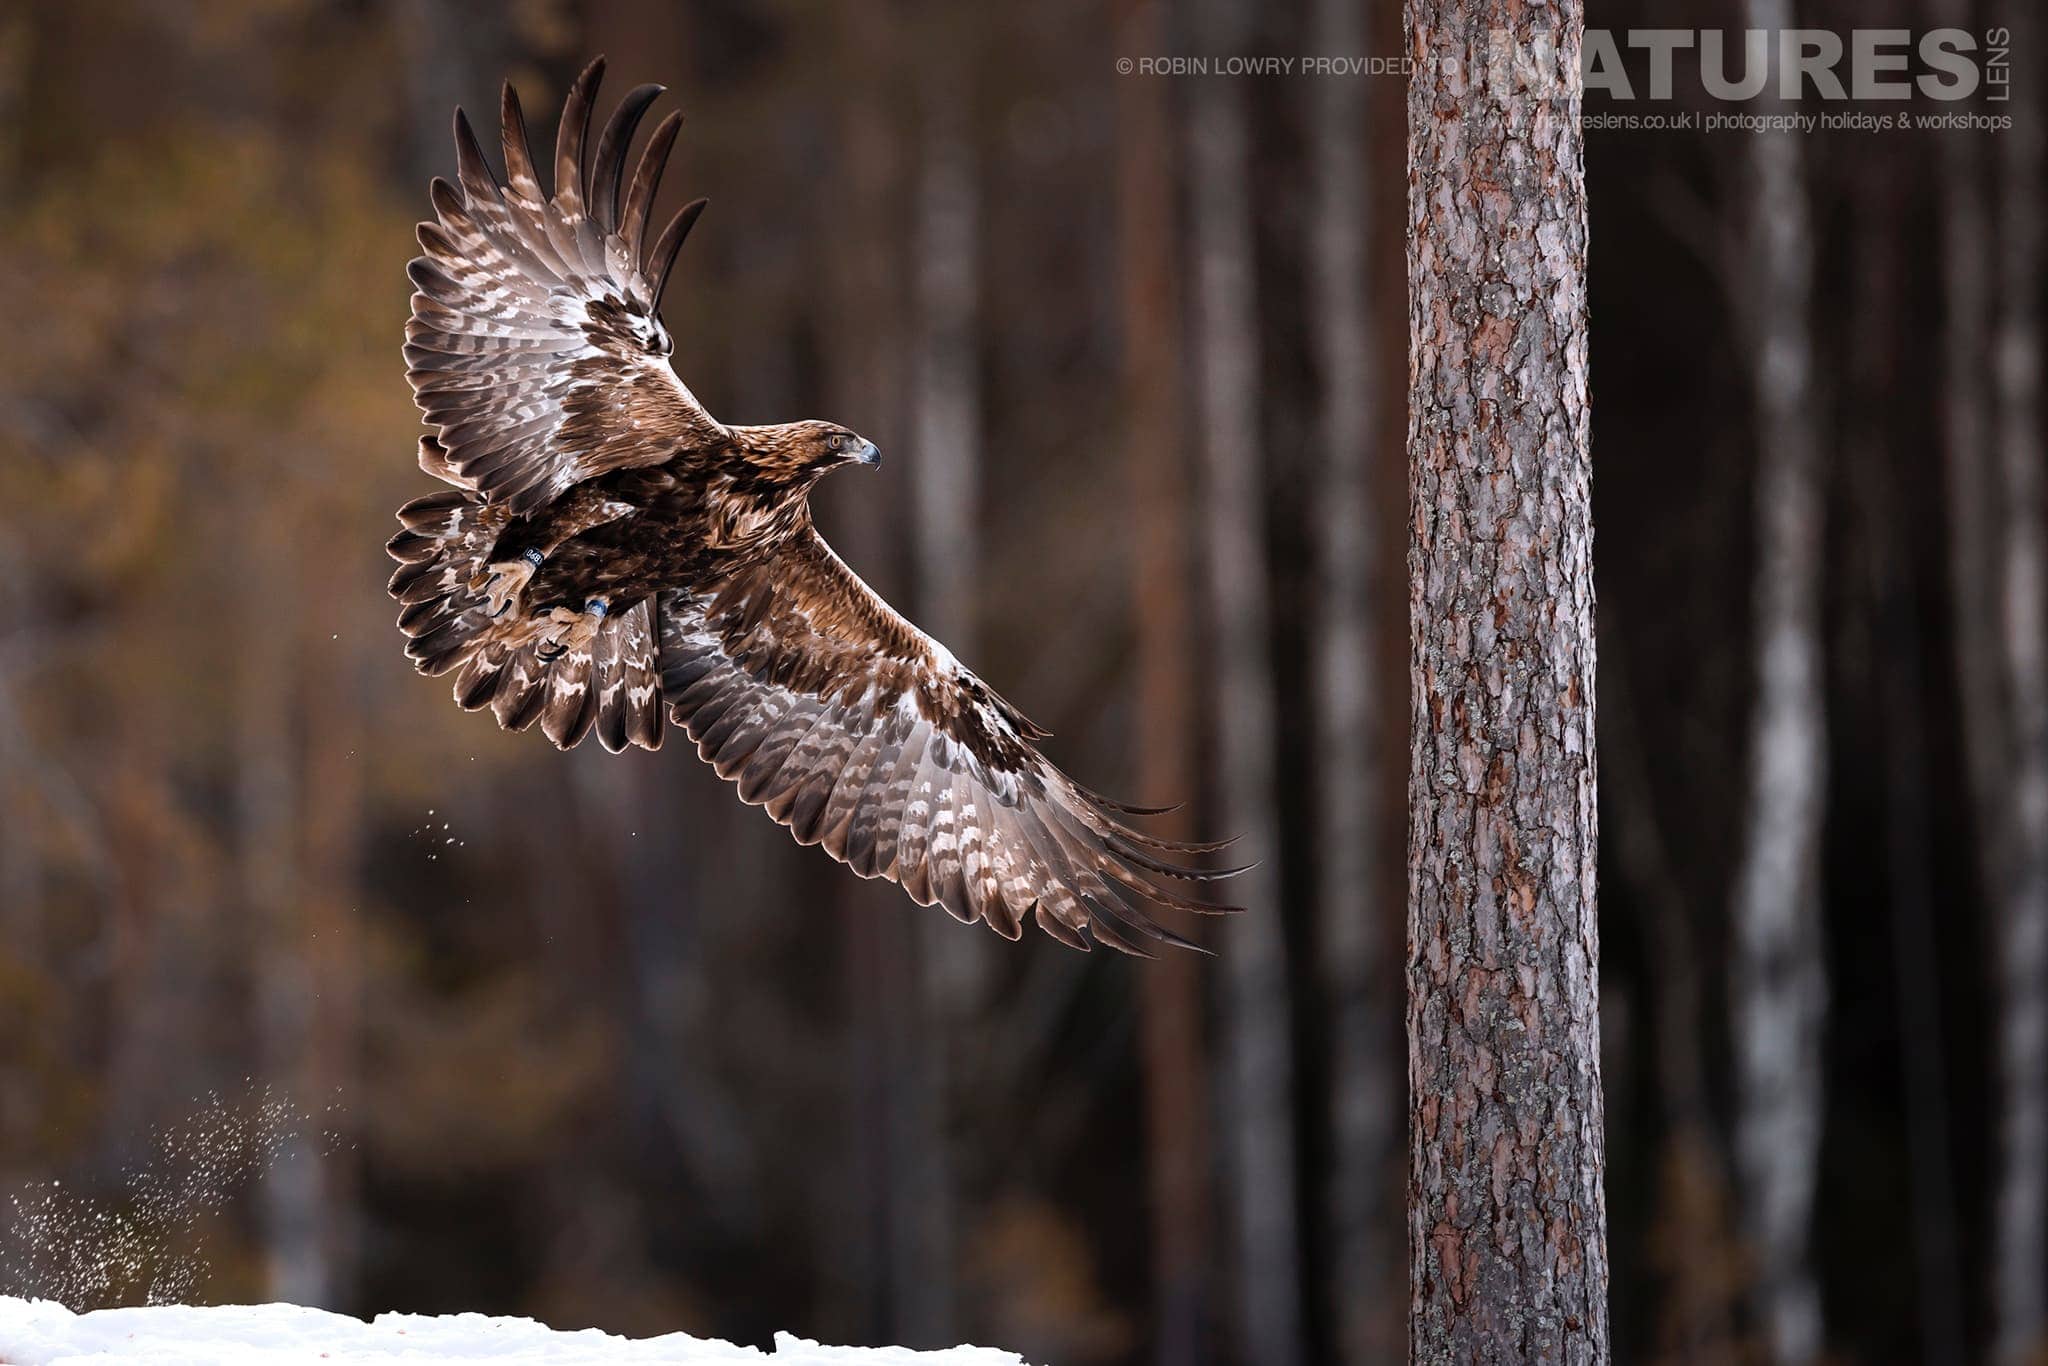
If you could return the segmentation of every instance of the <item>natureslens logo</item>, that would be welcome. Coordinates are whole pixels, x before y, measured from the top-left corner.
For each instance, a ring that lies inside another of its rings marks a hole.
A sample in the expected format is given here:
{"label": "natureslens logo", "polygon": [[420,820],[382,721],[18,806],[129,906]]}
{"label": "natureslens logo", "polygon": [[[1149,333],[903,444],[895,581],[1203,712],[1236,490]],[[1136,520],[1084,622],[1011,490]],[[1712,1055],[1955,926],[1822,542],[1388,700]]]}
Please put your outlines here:
{"label": "natureslens logo", "polygon": [[1574,62],[1554,31],[1494,30],[1472,38],[1446,31],[1428,51],[1395,56],[1343,54],[1184,54],[1118,57],[1114,66],[1119,75],[1192,79],[1411,78],[1421,62],[1452,94],[1522,100],[1583,100],[1578,115],[1586,129],[1749,131],[1772,129],[1884,132],[1907,129],[2001,131],[2012,127],[2012,117],[1997,107],[2011,96],[2010,30],[1943,27],[1920,30],[1902,28],[1668,29],[1585,29]]}
{"label": "natureslens logo", "polygon": [[1915,98],[1953,102],[1979,95],[1996,103],[2010,95],[2009,29],[1993,28],[1980,35],[1960,28],[1835,30],[1800,28],[1728,32],[1716,29],[1586,29],[1576,68],[1563,59],[1556,33],[1492,31],[1482,52],[1459,48],[1430,54],[1448,72],[1462,72],[1470,83],[1498,93],[1563,97],[1583,91],[1618,101],[1674,100],[1681,71],[1709,99],[1725,102],[1903,101]]}

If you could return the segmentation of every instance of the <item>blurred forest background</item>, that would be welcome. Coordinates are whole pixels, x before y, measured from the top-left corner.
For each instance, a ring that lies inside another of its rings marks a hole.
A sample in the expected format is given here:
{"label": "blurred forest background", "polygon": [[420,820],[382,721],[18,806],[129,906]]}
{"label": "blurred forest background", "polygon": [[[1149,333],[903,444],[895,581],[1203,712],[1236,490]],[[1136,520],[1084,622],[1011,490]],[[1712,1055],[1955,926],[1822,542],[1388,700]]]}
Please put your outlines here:
{"label": "blurred forest background", "polygon": [[[1395,1361],[1404,1335],[1402,956],[1405,739],[1403,81],[1396,75],[1212,78],[1118,75],[1118,57],[1403,54],[1392,0],[1043,0],[1019,7],[807,0],[17,0],[0,19],[0,1195],[64,1188],[102,1212],[151,1217],[122,1174],[207,1106],[282,1096],[314,1117],[294,1153],[191,1221],[206,1300],[284,1297],[351,1311],[480,1309],[626,1332],[1004,1345],[1046,1363]],[[1617,1360],[2020,1361],[2041,1350],[2048,1112],[2048,679],[2044,679],[2040,355],[2043,48],[2026,1],[1594,2],[1588,25],[2013,27],[2013,71],[2007,132],[1590,132],[1606,1094]],[[1252,915],[1200,929],[1222,956],[1143,962],[972,932],[794,846],[675,742],[653,757],[505,735],[407,667],[384,588],[393,508],[426,489],[399,351],[413,238],[459,102],[486,121],[509,74],[544,144],[566,83],[594,52],[611,56],[611,94],[658,79],[690,115],[663,195],[712,197],[667,296],[678,371],[723,419],[834,418],[878,440],[886,467],[821,490],[826,530],[854,566],[1044,725],[1068,770],[1132,800],[1193,799],[1180,831],[1244,835]],[[15,1248],[7,1290],[35,1292],[39,1251]],[[115,1274],[94,1298],[141,1295],[148,1266]],[[1706,107],[1682,58],[1675,109]]]}

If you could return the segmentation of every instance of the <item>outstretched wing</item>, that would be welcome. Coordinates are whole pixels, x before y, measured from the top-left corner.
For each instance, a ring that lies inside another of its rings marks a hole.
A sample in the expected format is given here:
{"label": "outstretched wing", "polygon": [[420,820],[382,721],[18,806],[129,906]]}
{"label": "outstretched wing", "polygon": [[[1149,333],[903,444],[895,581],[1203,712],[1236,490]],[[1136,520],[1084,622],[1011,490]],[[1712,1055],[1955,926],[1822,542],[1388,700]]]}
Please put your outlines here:
{"label": "outstretched wing", "polygon": [[416,399],[457,473],[486,497],[524,514],[546,505],[575,483],[612,469],[663,462],[680,447],[720,443],[727,435],[681,382],[666,359],[673,343],[657,317],[659,302],[675,256],[705,201],[683,207],[643,260],[645,222],[682,115],[671,114],[651,136],[621,202],[625,153],[640,119],[662,87],[643,85],[626,95],[586,160],[591,104],[604,64],[600,57],[580,77],[566,100],[557,140],[554,195],[541,195],[516,93],[505,85],[502,118],[506,185],[499,185],[460,110],[455,119],[460,187],[437,177],[431,189],[438,221],[422,223],[417,233],[425,254],[409,263],[415,292],[404,354]]}
{"label": "outstretched wing", "polygon": [[1168,889],[1165,882],[1227,876],[1185,866],[1167,856],[1207,853],[1216,847],[1158,840],[1130,828],[1118,816],[1152,813],[1107,802],[1060,773],[1031,743],[1045,734],[872,592],[813,531],[774,556],[704,592],[666,592],[660,610],[662,685],[673,718],[746,803],[762,805],[803,844],[819,844],[859,875],[895,880],[921,905],[941,904],[963,923],[979,919],[1014,940],[1027,916],[1060,941],[1085,950],[1095,938],[1127,952],[1145,954],[1147,941],[1188,942],[1152,921],[1149,907],[1219,911]]}

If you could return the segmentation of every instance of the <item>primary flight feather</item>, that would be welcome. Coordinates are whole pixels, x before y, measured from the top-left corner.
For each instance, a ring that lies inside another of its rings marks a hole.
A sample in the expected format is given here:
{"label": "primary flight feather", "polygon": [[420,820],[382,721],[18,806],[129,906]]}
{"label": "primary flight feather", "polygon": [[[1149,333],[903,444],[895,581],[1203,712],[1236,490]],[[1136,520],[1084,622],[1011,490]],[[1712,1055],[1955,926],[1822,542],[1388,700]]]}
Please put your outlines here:
{"label": "primary flight feather", "polygon": [[536,723],[562,749],[594,732],[607,750],[660,747],[665,712],[740,796],[862,876],[895,880],[914,899],[1016,939],[1028,917],[1061,942],[1085,949],[1096,940],[1139,954],[1149,942],[1187,943],[1151,919],[1152,907],[1215,911],[1166,885],[1223,876],[1182,862],[1216,847],[1161,840],[1130,827],[1125,817],[1154,813],[1113,803],[1073,782],[1034,746],[1044,733],[868,588],[814,530],[807,498],[820,477],[841,466],[879,464],[875,445],[838,424],[721,425],[676,376],[658,306],[677,255],[705,202],[687,204],[649,245],[647,218],[682,117],[672,113],[652,134],[628,180],[626,150],[660,87],[640,86],[626,96],[591,146],[590,121],[602,58],[569,91],[556,140],[552,195],[543,194],[515,92],[503,91],[501,182],[459,110],[455,118],[458,182],[433,181],[434,220],[421,224],[405,353],[408,378],[431,433],[420,440],[420,468],[453,487],[401,508],[402,531],[389,543],[408,654],[424,674],[453,674],[455,700],[517,731]]}

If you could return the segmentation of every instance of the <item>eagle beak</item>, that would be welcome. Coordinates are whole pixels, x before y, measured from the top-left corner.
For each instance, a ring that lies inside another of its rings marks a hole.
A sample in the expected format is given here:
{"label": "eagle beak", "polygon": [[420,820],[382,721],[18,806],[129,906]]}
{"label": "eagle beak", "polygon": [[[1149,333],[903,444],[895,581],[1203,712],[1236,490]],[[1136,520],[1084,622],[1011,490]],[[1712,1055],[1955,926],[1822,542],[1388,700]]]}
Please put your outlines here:
{"label": "eagle beak", "polygon": [[850,458],[865,466],[873,468],[881,466],[881,453],[872,441],[863,440],[859,448],[852,452]]}

